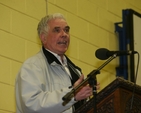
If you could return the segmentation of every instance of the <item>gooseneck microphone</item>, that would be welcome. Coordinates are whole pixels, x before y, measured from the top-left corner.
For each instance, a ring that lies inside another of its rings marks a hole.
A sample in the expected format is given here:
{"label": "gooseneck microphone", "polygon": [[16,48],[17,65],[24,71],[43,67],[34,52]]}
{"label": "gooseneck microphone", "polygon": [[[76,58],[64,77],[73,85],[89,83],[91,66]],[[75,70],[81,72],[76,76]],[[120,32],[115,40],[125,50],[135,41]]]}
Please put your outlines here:
{"label": "gooseneck microphone", "polygon": [[104,48],[99,48],[101,49],[97,49],[95,53],[95,55],[98,59],[102,60],[106,60],[107,59],[111,56],[115,54],[118,56],[126,55],[130,55],[138,53],[139,52],[133,51],[109,51],[108,49]]}

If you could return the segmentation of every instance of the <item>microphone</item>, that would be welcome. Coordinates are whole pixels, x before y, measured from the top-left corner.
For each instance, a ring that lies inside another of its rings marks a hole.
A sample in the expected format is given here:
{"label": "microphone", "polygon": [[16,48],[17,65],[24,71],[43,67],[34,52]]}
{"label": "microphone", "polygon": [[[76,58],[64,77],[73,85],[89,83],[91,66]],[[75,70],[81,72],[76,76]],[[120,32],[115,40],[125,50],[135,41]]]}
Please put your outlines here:
{"label": "microphone", "polygon": [[99,48],[101,49],[97,49],[95,53],[95,55],[98,59],[102,60],[106,60],[107,59],[111,56],[115,54],[118,56],[126,55],[130,55],[138,53],[139,52],[133,51],[109,51],[108,49],[104,48]]}

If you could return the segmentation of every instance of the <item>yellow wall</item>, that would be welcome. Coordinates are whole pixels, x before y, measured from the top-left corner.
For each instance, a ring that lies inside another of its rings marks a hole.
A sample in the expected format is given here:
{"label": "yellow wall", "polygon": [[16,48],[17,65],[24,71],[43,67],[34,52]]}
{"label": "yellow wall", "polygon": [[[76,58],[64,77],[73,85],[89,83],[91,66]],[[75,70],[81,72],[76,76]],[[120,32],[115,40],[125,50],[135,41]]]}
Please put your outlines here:
{"label": "yellow wall", "polygon": [[[122,9],[132,8],[141,14],[140,0],[48,0],[48,4],[46,0],[0,0],[0,113],[15,113],[15,107],[14,88],[15,78],[18,71],[23,61],[40,50],[40,42],[38,38],[36,29],[39,21],[41,17],[42,17],[48,13],[52,13],[59,12],[64,14],[71,28],[71,44],[69,49],[66,54],[79,66],[83,69],[84,74],[86,75],[94,69],[98,68],[104,61],[101,61],[96,58],[94,54],[96,49],[103,47],[113,50],[118,49],[118,40],[115,34],[114,22],[122,22]],[[111,82],[115,77],[115,68],[118,63],[118,59],[115,59],[108,65],[101,70],[101,73],[97,77],[101,84],[101,89]]]}

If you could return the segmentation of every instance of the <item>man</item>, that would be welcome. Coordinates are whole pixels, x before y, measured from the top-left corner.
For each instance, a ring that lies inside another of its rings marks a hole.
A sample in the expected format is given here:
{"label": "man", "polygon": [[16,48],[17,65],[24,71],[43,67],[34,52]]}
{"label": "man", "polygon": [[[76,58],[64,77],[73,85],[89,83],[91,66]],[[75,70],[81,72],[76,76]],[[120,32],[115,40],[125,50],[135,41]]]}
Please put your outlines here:
{"label": "man", "polygon": [[75,93],[71,100],[65,105],[63,105],[63,102],[62,97],[72,90],[72,89],[82,82],[84,77],[82,73],[80,68],[76,66],[71,61],[65,54],[69,46],[70,40],[70,36],[69,32],[70,28],[62,14],[57,13],[55,14],[46,16],[39,22],[37,30],[38,30],[38,34],[42,43],[42,47],[39,53],[28,59],[24,62],[18,74],[16,81],[16,99],[17,113],[73,113],[74,110],[79,107],[83,104],[83,100],[88,98],[88,97],[92,95],[92,88],[88,85],[83,86],[80,90]]}

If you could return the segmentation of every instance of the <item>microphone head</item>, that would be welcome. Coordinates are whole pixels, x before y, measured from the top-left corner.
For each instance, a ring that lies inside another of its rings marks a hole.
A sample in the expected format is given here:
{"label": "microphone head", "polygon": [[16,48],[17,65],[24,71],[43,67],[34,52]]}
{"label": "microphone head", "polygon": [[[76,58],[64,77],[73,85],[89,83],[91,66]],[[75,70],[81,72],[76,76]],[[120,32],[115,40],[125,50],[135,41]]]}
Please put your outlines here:
{"label": "microphone head", "polygon": [[104,48],[99,48],[101,49],[96,50],[95,55],[98,59],[103,60],[105,60],[109,58],[109,55],[106,54],[110,51],[109,50]]}
{"label": "microphone head", "polygon": [[135,54],[139,52],[135,51],[109,51],[109,50],[105,48],[101,48],[96,50],[95,55],[98,59],[102,60],[106,60],[107,59],[111,56],[115,54],[117,55],[115,56],[129,55]]}

